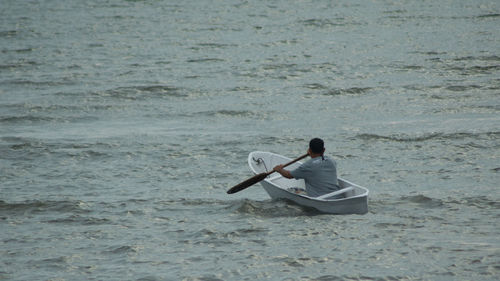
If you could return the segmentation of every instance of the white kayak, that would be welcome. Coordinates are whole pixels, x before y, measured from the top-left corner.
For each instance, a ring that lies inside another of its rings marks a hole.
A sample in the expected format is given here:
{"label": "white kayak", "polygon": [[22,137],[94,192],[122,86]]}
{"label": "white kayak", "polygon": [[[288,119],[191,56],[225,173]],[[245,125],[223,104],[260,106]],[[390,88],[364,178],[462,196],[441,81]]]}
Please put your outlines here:
{"label": "white kayak", "polygon": [[[305,184],[304,180],[288,179],[282,176],[278,173],[273,173],[260,182],[266,191],[272,199],[285,199],[290,200],[300,205],[313,208],[325,213],[338,214],[364,214],[368,212],[368,189],[340,178],[338,180],[341,189],[337,191],[316,197],[311,197],[304,194],[298,194],[293,190],[300,189],[305,189]],[[291,159],[280,155],[268,152],[254,151],[249,154],[248,159],[248,163],[254,174],[259,174],[265,172],[270,172],[277,165],[286,163],[291,161]],[[288,170],[293,170],[303,163],[297,162],[287,167]]]}

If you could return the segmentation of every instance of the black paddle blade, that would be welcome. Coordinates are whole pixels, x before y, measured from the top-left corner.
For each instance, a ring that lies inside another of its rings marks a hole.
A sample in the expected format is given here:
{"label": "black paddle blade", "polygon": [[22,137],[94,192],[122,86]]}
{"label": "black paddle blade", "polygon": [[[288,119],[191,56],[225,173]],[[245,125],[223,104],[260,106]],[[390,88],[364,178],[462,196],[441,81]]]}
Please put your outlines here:
{"label": "black paddle blade", "polygon": [[232,194],[238,192],[251,186],[261,181],[267,177],[268,175],[268,173],[260,173],[262,174],[258,174],[253,177],[246,180],[245,181],[238,184],[231,188],[227,191],[227,194]]}

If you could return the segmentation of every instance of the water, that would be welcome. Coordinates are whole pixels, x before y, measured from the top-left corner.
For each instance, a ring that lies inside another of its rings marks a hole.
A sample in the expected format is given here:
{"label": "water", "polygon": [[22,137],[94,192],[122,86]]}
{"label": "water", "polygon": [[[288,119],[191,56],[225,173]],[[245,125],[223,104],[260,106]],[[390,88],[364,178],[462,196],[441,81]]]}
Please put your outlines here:
{"label": "water", "polygon": [[[0,16],[0,280],[460,280],[496,280],[500,274],[499,184],[500,110],[500,6],[498,1],[123,1],[2,1]],[[259,185],[229,196],[225,190],[251,176],[245,157],[253,150],[271,151],[293,158],[303,154],[311,137],[324,138],[328,154],[337,160],[341,177],[370,188],[369,213],[362,215],[322,215],[287,202],[270,200]]]}

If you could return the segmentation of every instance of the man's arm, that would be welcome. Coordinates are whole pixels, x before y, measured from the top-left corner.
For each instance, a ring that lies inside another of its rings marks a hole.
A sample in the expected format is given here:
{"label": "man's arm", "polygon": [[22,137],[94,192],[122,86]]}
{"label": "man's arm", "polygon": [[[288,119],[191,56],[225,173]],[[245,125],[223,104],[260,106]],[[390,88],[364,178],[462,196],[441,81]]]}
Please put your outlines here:
{"label": "man's arm", "polygon": [[285,165],[279,165],[275,167],[274,166],[273,170],[279,173],[284,177],[290,179],[294,178],[293,177],[290,172],[290,171],[287,170],[282,167]]}

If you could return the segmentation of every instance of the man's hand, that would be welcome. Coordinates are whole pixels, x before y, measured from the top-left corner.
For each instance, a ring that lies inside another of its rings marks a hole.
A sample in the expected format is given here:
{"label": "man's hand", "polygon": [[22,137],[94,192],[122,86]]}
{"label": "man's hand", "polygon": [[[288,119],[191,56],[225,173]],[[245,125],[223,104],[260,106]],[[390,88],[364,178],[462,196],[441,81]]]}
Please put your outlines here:
{"label": "man's hand", "polygon": [[273,170],[279,173],[284,177],[289,179],[293,178],[293,177],[289,171],[284,169],[284,165],[282,164],[283,165],[278,165],[273,168]]}
{"label": "man's hand", "polygon": [[278,165],[273,168],[273,170],[279,173],[282,173],[279,171],[283,170],[284,165],[282,164],[280,165]]}

